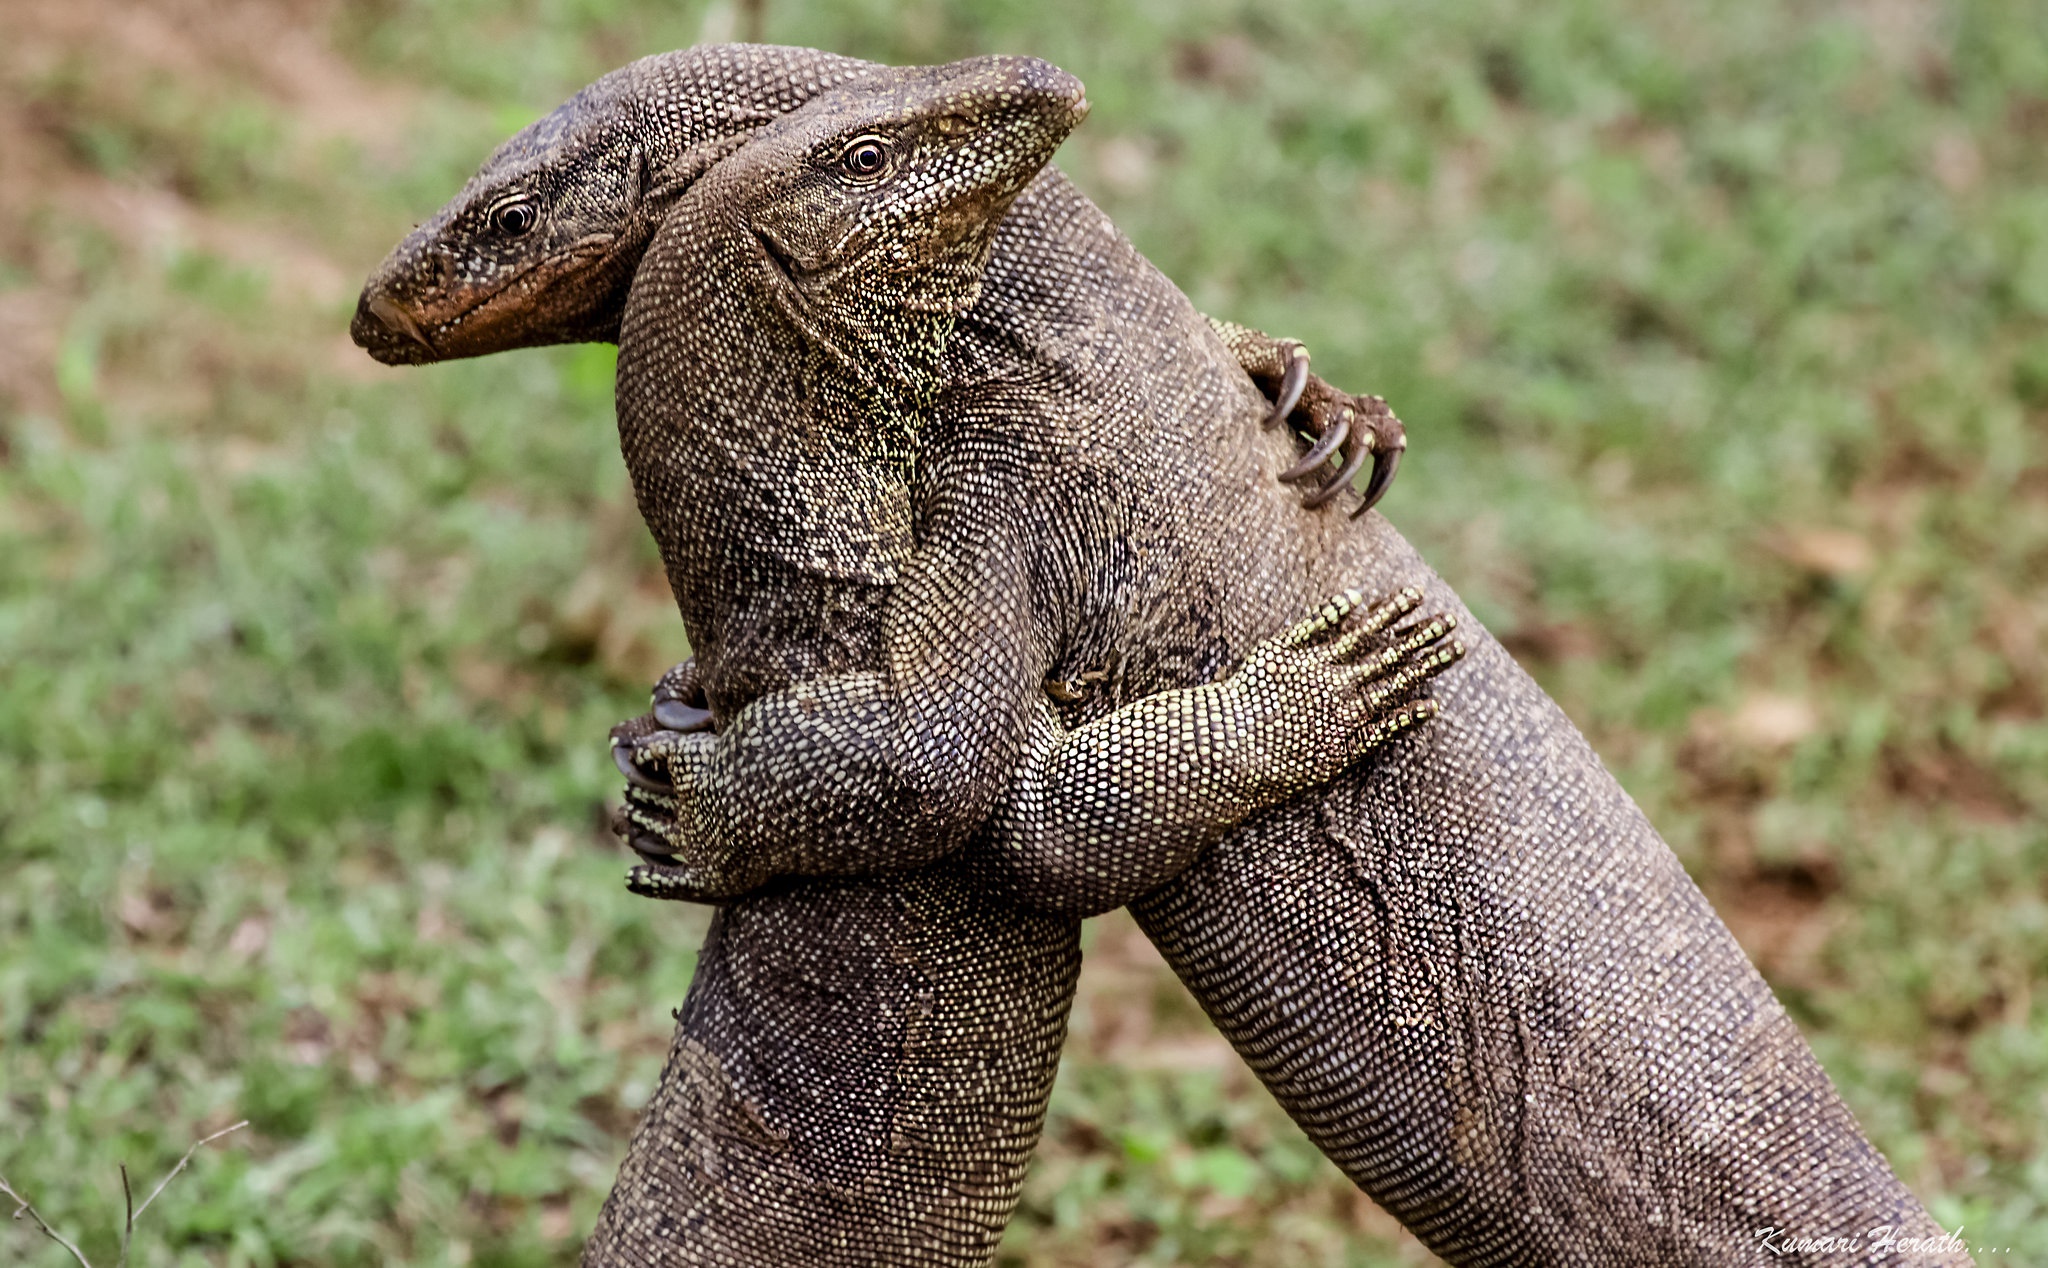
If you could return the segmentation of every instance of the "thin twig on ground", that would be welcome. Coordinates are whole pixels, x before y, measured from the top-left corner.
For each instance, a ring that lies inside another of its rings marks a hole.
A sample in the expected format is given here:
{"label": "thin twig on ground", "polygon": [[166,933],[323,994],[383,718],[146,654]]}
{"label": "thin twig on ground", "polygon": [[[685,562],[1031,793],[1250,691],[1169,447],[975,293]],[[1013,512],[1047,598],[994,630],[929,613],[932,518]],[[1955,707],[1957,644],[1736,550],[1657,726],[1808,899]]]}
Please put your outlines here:
{"label": "thin twig on ground", "polygon": [[[248,1120],[242,1120],[196,1141],[138,1208],[135,1204],[125,1164],[120,1167],[126,1213],[120,1243],[119,1265],[125,1268],[136,1220],[186,1166],[200,1148],[248,1125]],[[82,1268],[92,1268],[91,1262],[78,1247],[51,1227],[29,1201],[0,1176],[0,1193],[18,1204],[11,1218],[18,1220],[26,1213],[44,1234],[65,1248]]]}
{"label": "thin twig on ground", "polygon": [[76,1246],[52,1228],[28,1200],[10,1186],[4,1176],[0,1176],[0,1193],[19,1204],[11,1217],[17,1221],[26,1213],[46,1236],[63,1246],[83,1268],[92,1268],[90,1262]]}
{"label": "thin twig on ground", "polygon": [[135,1215],[135,1209],[130,1178],[124,1162],[119,1168],[122,1181],[125,1212],[125,1217],[118,1262],[124,1268],[127,1260],[131,1241]]}
{"label": "thin twig on ground", "polygon": [[129,1220],[130,1227],[162,1192],[172,1179],[186,1167],[198,1149],[248,1125],[248,1120],[241,1120],[199,1140],[191,1146],[180,1160],[133,1213]]}

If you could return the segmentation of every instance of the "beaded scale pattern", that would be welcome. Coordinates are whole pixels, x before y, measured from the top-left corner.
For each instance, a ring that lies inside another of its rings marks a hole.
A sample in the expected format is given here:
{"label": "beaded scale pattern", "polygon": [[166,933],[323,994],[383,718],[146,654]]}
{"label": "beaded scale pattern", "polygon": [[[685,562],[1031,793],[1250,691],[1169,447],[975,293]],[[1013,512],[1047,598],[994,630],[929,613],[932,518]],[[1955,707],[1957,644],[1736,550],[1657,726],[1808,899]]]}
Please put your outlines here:
{"label": "beaded scale pattern", "polygon": [[[803,50],[728,45],[647,59],[596,84],[506,146],[441,215],[406,240],[365,289],[355,334],[380,360],[424,361],[568,339],[619,338],[621,441],[698,656],[662,681],[653,712],[616,731],[643,893],[721,899],[665,1072],[584,1259],[587,1264],[975,1264],[991,1257],[1043,1117],[1078,965],[1076,916],[1124,902],[1295,1121],[1362,1187],[1453,1263],[1772,1263],[1755,1230],[1933,1235],[1934,1225],[1867,1144],[1789,1020],[1664,844],[1562,715],[1383,519],[1317,512],[1362,461],[1400,452],[1384,405],[1303,380],[1291,347],[1202,317],[1045,161],[1084,109],[1078,83],[1045,63],[1010,57],[896,71]],[[1310,458],[1321,487],[1304,498],[1280,485]],[[1274,413],[1306,432],[1310,453],[1260,420]]]}

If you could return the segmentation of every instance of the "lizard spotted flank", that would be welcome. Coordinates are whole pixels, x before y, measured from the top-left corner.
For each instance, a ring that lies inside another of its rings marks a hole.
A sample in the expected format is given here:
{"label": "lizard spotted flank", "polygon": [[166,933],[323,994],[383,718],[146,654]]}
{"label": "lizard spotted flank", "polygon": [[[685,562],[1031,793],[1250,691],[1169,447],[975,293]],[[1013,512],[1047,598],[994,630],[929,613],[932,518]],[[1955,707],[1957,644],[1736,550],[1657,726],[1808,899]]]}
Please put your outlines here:
{"label": "lizard spotted flank", "polygon": [[[1467,620],[1468,660],[1435,688],[1444,715],[1326,788],[1260,812],[1135,906],[1141,923],[1247,1060],[1323,1149],[1444,1256],[1460,1263],[1764,1263],[1754,1230],[1773,1225],[1858,1234],[1879,1224],[1932,1232],[1931,1224],[1858,1133],[1794,1029],[1662,843],[1565,720],[1485,633]],[[589,1262],[973,1262],[990,1252],[1044,1094],[1029,1069],[1053,1050],[1072,970],[1071,925],[990,900],[992,853],[977,842],[935,864],[891,877],[778,886],[723,909],[683,1016],[675,1055],[588,1254]],[[1291,445],[1256,425],[1266,406],[1215,333],[1056,172],[1027,186],[998,226],[975,293],[928,367],[936,390],[874,429],[883,464],[907,453],[913,556],[962,520],[958,481],[1002,502],[1034,559],[1063,560],[1075,585],[938,594],[934,637],[1030,610],[1028,650],[1058,682],[1109,670],[1070,721],[1083,726],[1147,696],[1205,683],[1318,597],[1361,581],[1378,591],[1427,572],[1386,521],[1309,515],[1269,477],[1296,459]],[[659,299],[685,293],[710,220],[667,216],[633,278],[623,330],[621,404],[628,459],[673,572],[708,589],[686,604],[736,603],[756,556],[723,547],[678,559],[680,500],[722,472],[692,467],[693,371],[723,372],[733,349],[694,341],[698,314]],[[720,619],[705,653],[706,700],[724,723],[759,698],[719,672],[741,641],[811,649],[861,614],[822,608],[798,623]],[[1030,674],[969,659],[954,666],[1021,720],[1038,707]],[[853,558],[888,558],[888,481],[874,480],[843,545]],[[900,114],[904,85],[955,80],[875,72],[840,88]],[[805,651],[804,680],[850,669],[859,656]],[[862,411],[881,398],[857,374],[831,389]],[[892,582],[876,603],[933,602]],[[801,832],[801,819],[761,825],[770,843]],[[1433,578],[1430,604],[1464,614]],[[992,468],[1025,478],[976,482]]]}

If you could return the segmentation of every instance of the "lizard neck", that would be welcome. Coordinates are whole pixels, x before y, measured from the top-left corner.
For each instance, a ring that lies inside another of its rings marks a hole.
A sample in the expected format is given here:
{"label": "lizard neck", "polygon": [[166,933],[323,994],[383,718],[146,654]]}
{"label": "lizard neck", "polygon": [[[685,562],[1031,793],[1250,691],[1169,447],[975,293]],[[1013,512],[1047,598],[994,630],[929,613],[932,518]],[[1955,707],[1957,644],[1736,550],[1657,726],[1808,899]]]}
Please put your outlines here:
{"label": "lizard neck", "polygon": [[909,483],[945,331],[932,332],[931,352],[893,363],[863,353],[864,341],[817,338],[816,317],[772,300],[758,277],[758,261],[731,248],[734,239],[686,195],[651,245],[628,298],[616,387],[621,443],[640,509],[656,540],[715,707],[725,708],[793,679],[872,661],[882,606],[879,595],[894,583],[914,546]]}
{"label": "lizard neck", "polygon": [[757,315],[753,338],[778,343],[786,339],[812,353],[816,432],[829,437],[832,449],[908,480],[935,398],[953,373],[945,357],[957,323],[979,301],[989,242],[961,242],[946,256],[907,267],[889,257],[864,258],[854,265],[799,279],[780,269],[762,270],[751,310]]}
{"label": "lizard neck", "polygon": [[913,476],[917,449],[943,378],[945,350],[955,321],[951,314],[912,314],[880,309],[836,309],[824,314],[779,290],[773,294],[774,319],[759,308],[751,338],[772,346],[804,349],[801,355],[779,358],[777,365],[801,373],[800,395],[807,403],[801,441],[905,483]]}

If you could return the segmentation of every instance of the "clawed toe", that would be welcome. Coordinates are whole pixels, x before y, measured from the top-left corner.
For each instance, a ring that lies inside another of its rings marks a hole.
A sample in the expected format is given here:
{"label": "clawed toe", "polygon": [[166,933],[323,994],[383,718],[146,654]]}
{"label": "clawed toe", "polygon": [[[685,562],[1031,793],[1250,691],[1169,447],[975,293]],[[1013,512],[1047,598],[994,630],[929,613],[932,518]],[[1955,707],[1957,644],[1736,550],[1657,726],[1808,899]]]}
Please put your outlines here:
{"label": "clawed toe", "polygon": [[1353,519],[1373,508],[1386,493],[1395,477],[1407,444],[1404,426],[1380,398],[1369,398],[1370,423],[1369,428],[1372,438],[1373,468],[1362,497],[1361,503],[1352,513]]}
{"label": "clawed toe", "polygon": [[627,889],[639,897],[687,901],[699,898],[685,881],[667,868],[671,865],[664,861],[655,860],[630,869],[627,878]]}
{"label": "clawed toe", "polygon": [[1363,754],[1380,747],[1395,736],[1437,716],[1441,709],[1434,700],[1426,698],[1410,702],[1374,720],[1359,739],[1356,751]]}
{"label": "clawed toe", "polygon": [[661,726],[671,731],[690,733],[708,729],[712,721],[711,710],[688,704],[679,699],[656,699],[652,709],[653,716]]}
{"label": "clawed toe", "polygon": [[1288,360],[1274,405],[1263,423],[1264,427],[1270,428],[1284,421],[1293,411],[1301,399],[1309,378],[1309,352],[1299,343],[1286,344]]}
{"label": "clawed toe", "polygon": [[1424,599],[1422,591],[1414,585],[1407,585],[1379,603],[1359,622],[1331,644],[1330,653],[1333,661],[1348,662],[1374,643],[1382,632],[1395,621],[1417,608]]}
{"label": "clawed toe", "polygon": [[1392,650],[1402,657],[1410,656],[1433,643],[1438,642],[1457,628],[1457,620],[1454,614],[1445,613],[1396,631],[1395,637],[1399,640]]}
{"label": "clawed toe", "polygon": [[[1316,473],[1347,439],[1351,431],[1350,423],[1352,412],[1347,407],[1324,432],[1308,452],[1292,467],[1281,473],[1279,479],[1283,482],[1298,482]],[[1316,496],[1320,498],[1325,496],[1330,490],[1321,490]]]}
{"label": "clawed toe", "polygon": [[676,857],[671,847],[656,835],[644,831],[634,834],[629,843],[634,852],[644,861],[652,864],[671,865],[676,864]]}
{"label": "clawed toe", "polygon": [[[1371,509],[1384,497],[1394,478],[1406,445],[1404,429],[1381,397],[1347,395],[1311,373],[1309,351],[1299,341],[1275,339],[1248,328],[1210,318],[1210,323],[1262,392],[1272,387],[1271,405],[1261,424],[1270,429],[1302,414],[1295,424],[1310,444],[1308,451],[1279,477],[1287,483],[1304,483],[1319,477],[1327,477],[1302,500],[1306,508],[1322,507],[1350,486],[1370,459],[1372,468],[1353,518]],[[1324,472],[1333,454],[1340,459],[1334,476]]]}
{"label": "clawed toe", "polygon": [[1368,458],[1374,454],[1375,438],[1369,429],[1361,427],[1350,431],[1352,443],[1345,446],[1344,452],[1346,460],[1342,468],[1320,488],[1304,500],[1304,506],[1313,509],[1325,504],[1351,485],[1352,480]]}
{"label": "clawed toe", "polygon": [[1393,481],[1405,448],[1405,436],[1399,447],[1381,450],[1375,453],[1373,467],[1360,505],[1350,514],[1354,519],[1372,509],[1385,494]]}
{"label": "clawed toe", "polygon": [[696,659],[692,656],[667,670],[653,687],[651,712],[659,725],[671,731],[692,732],[707,729],[712,725],[712,716],[706,705],[705,693]]}
{"label": "clawed toe", "polygon": [[1418,631],[1400,645],[1389,649],[1367,665],[1364,676],[1366,682],[1365,699],[1371,708],[1379,709],[1402,698],[1462,659],[1467,649],[1460,639],[1443,640],[1450,627],[1440,620]]}
{"label": "clawed toe", "polygon": [[654,778],[641,770],[633,760],[633,751],[630,745],[615,741],[611,751],[616,767],[631,786],[647,792],[664,795],[672,795],[675,791],[674,784]]}
{"label": "clawed toe", "polygon": [[[1280,474],[1279,480],[1294,483],[1323,478],[1317,488],[1302,499],[1305,509],[1325,506],[1351,485],[1370,460],[1371,468],[1359,506],[1351,513],[1354,518],[1375,506],[1391,486],[1407,444],[1403,425],[1379,396],[1346,397],[1319,380],[1312,380],[1307,393],[1310,422],[1303,430],[1314,430],[1313,444],[1297,463]],[[1334,475],[1327,474],[1327,464],[1334,454],[1341,462]],[[1289,363],[1290,375],[1296,366],[1306,367],[1305,357]],[[1283,395],[1282,402],[1299,403],[1298,399]]]}

